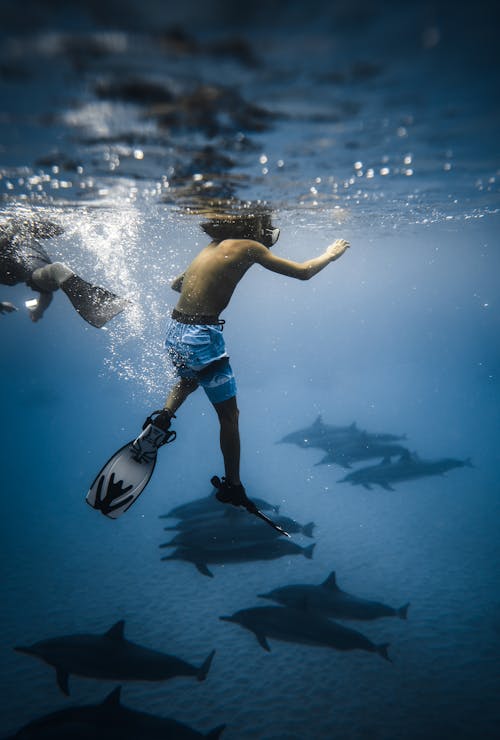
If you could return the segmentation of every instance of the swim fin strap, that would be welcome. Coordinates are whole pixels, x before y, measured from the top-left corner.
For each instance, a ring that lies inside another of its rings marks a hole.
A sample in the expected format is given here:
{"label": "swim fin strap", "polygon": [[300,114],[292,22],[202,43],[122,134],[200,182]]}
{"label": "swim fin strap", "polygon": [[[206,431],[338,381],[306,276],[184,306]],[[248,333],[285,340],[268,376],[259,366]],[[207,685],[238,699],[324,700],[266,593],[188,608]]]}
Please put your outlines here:
{"label": "swim fin strap", "polygon": [[68,297],[75,309],[85,321],[97,328],[101,328],[110,320],[126,308],[128,301],[119,297],[110,291],[99,286],[95,286],[85,281],[77,275],[72,275],[63,282],[60,287]]}

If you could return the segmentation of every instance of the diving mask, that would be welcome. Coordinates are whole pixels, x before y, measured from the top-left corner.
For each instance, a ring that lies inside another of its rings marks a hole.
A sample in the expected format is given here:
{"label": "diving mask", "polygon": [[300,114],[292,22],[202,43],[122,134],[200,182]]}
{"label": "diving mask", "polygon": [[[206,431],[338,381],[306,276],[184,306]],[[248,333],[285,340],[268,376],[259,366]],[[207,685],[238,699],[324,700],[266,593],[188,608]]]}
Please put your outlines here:
{"label": "diving mask", "polygon": [[278,228],[269,227],[262,230],[262,242],[265,246],[269,248],[273,246],[277,241],[279,237],[280,233],[280,229]]}

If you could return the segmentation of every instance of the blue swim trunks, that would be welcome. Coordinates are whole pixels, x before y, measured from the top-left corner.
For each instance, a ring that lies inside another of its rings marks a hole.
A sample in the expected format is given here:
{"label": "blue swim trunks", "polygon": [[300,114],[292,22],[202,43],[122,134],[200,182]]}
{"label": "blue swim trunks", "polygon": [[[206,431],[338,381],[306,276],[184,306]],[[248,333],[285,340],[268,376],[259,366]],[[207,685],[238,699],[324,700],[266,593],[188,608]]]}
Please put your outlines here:
{"label": "blue swim trunks", "polygon": [[216,404],[236,396],[236,383],[226,350],[221,326],[214,324],[187,324],[171,319],[167,329],[166,339],[165,343],[169,357],[180,378],[195,379],[202,386],[211,402]]}

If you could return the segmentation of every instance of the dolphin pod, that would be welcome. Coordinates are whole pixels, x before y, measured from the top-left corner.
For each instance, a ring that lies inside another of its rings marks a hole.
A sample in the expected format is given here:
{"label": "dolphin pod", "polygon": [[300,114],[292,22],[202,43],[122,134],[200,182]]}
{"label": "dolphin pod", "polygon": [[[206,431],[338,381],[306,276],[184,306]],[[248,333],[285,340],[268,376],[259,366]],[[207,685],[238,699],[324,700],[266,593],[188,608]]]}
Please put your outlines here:
{"label": "dolphin pod", "polygon": [[[208,569],[208,564],[224,564],[276,559],[284,556],[300,554],[307,558],[311,559],[315,544],[304,547],[288,540],[284,540],[277,531],[239,509],[221,504],[212,494],[211,495],[176,507],[160,518],[170,517],[179,519],[176,525],[165,527],[165,531],[174,532],[172,539],[160,545],[160,548],[176,548],[171,554],[164,556],[162,560],[180,560],[194,564],[198,571],[207,577],[213,577],[213,573]],[[272,519],[286,531],[301,534],[312,539],[315,525],[313,521],[303,525],[291,518],[278,514],[278,507],[273,508],[277,513]],[[272,510],[272,505],[255,497],[254,501],[263,509]]]}
{"label": "dolphin pod", "polygon": [[200,682],[206,678],[216,651],[211,652],[200,667],[196,667],[177,657],[146,648],[124,639],[124,623],[122,619],[103,635],[80,634],[58,637],[41,641],[27,647],[15,647],[16,651],[37,657],[56,669],[57,683],[64,694],[69,695],[69,678],[71,674],[93,678],[113,680],[163,681],[178,676],[195,676]]}
{"label": "dolphin pod", "polygon": [[387,433],[372,433],[359,428],[355,422],[348,426],[336,426],[325,424],[320,414],[311,426],[292,432],[281,439],[280,442],[295,444],[303,448],[320,448],[326,453],[316,465],[333,464],[350,469],[353,463],[379,458],[378,464],[356,469],[337,482],[348,482],[354,485],[361,485],[370,491],[374,484],[388,490],[393,490],[391,483],[430,476],[441,475],[452,469],[466,466],[473,467],[469,457],[464,460],[449,458],[433,460],[423,460],[418,455],[399,443],[406,436]]}
{"label": "dolphin pod", "polygon": [[218,740],[226,725],[221,725],[204,734],[193,729],[187,725],[170,718],[166,718],[131,709],[120,704],[121,687],[117,687],[99,704],[68,708],[54,712],[30,722],[6,740],[75,740],[155,740],[173,738],[177,740],[195,740],[203,738],[210,740]]}
{"label": "dolphin pod", "polygon": [[295,584],[277,588],[265,594],[259,594],[259,597],[271,600],[288,607],[304,610],[308,612],[315,612],[327,617],[342,619],[365,620],[373,620],[385,617],[398,617],[402,619],[407,619],[408,603],[398,608],[394,608],[377,601],[368,600],[354,596],[340,589],[336,581],[336,575],[333,570],[324,582],[318,585]]}
{"label": "dolphin pod", "polygon": [[390,661],[388,653],[388,643],[376,645],[359,632],[338,624],[325,617],[316,613],[280,606],[246,608],[236,612],[231,616],[220,616],[221,620],[239,624],[253,633],[261,646],[269,653],[270,647],[266,638],[271,638],[276,640],[331,648],[342,651],[354,650],[358,649],[379,654],[384,659]]}

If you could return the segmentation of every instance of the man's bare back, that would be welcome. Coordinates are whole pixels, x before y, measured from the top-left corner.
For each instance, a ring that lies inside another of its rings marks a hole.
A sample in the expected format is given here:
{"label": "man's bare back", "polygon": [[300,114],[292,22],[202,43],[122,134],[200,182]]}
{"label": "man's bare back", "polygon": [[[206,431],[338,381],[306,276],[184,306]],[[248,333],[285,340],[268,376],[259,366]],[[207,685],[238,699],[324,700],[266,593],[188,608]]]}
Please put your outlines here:
{"label": "man's bare back", "polygon": [[196,256],[184,273],[173,281],[172,288],[181,293],[176,309],[184,314],[193,315],[218,316],[226,308],[239,281],[253,264],[258,264],[271,271],[302,280],[307,280],[343,254],[350,244],[344,240],[338,240],[331,244],[322,255],[302,263],[296,262],[278,257],[271,253],[269,249],[260,243],[249,239],[226,239],[220,242],[213,241]]}

